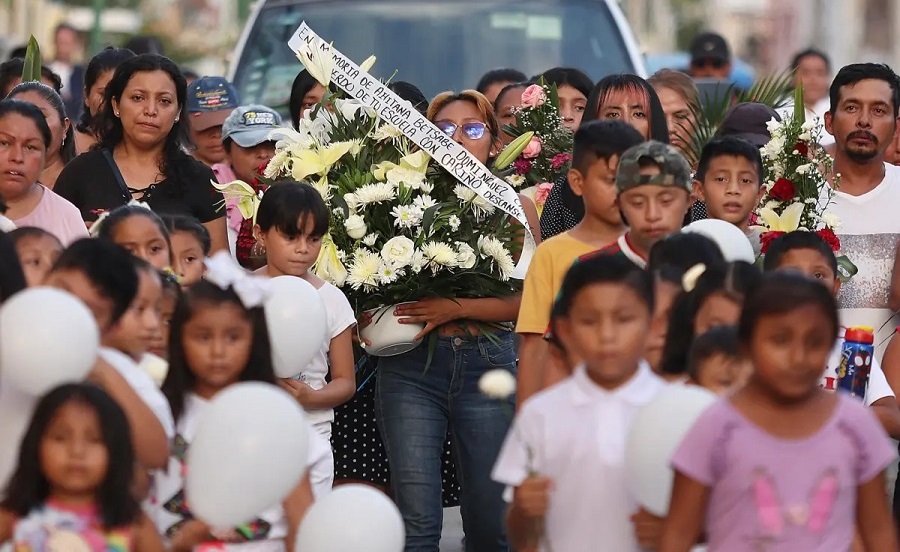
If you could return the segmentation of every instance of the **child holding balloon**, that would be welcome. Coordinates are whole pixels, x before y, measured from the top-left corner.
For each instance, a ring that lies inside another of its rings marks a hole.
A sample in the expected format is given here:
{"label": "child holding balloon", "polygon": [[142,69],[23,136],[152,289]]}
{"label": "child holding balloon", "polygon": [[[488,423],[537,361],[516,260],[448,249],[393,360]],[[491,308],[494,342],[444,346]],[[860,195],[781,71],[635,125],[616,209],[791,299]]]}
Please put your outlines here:
{"label": "child holding balloon", "polygon": [[0,544],[10,542],[14,550],[127,550],[137,552],[162,552],[164,548],[154,525],[142,512],[131,491],[135,460],[128,421],[122,409],[100,387],[84,384],[68,384],[52,390],[39,401],[21,445],[18,464],[0,507]]}
{"label": "child holding balloon", "polygon": [[[326,440],[331,438],[334,409],[352,398],[356,390],[355,368],[352,345],[352,335],[356,320],[352,307],[340,289],[309,271],[319,256],[323,237],[327,234],[330,218],[327,206],[318,191],[310,185],[294,181],[280,181],[268,188],[259,204],[254,231],[255,240],[264,248],[267,264],[257,272],[271,277],[290,276],[304,279],[317,289],[324,303],[327,316],[327,336],[308,365],[297,367],[298,378],[281,380],[280,385],[293,396],[308,413],[310,422]],[[327,474],[315,474],[313,484],[317,491],[330,489],[334,478],[333,457],[332,466]]]}
{"label": "child holding balloon", "polygon": [[653,315],[653,277],[623,256],[597,256],[575,264],[566,275],[552,313],[551,328],[566,349],[583,360],[570,377],[525,401],[503,446],[491,477],[510,488],[512,502],[507,522],[511,544],[518,549],[563,550],[571,552],[603,550],[634,551],[639,546],[629,518],[638,508],[625,483],[625,443],[631,420],[640,407],[650,402],[666,385],[642,359]]}
{"label": "child holding balloon", "polygon": [[[186,454],[195,434],[199,420],[217,394],[237,382],[254,381],[275,384],[268,333],[262,304],[266,296],[266,280],[246,274],[230,257],[226,251],[207,261],[206,277],[186,291],[177,306],[171,324],[169,370],[162,388],[175,416],[177,433],[168,469],[156,476],[155,501],[158,507],[157,527],[169,540],[173,550],[190,550],[201,543],[244,543],[270,541],[274,544],[287,543],[287,549],[292,549],[294,531],[313,498],[309,474],[292,490],[281,506],[259,514],[258,519],[239,527],[216,531],[194,516],[185,500]],[[331,453],[328,444],[310,427],[310,444],[308,465],[311,469]]]}
{"label": "child holding balloon", "polygon": [[748,294],[739,323],[740,346],[755,368],[746,386],[704,411],[671,459],[675,477],[670,508],[660,548],[661,552],[688,551],[704,528],[710,552],[772,551],[821,551],[850,550],[856,524],[866,550],[896,550],[895,529],[884,493],[884,470],[896,457],[886,434],[872,413],[850,397],[821,390],[818,383],[838,332],[837,307],[829,289],[798,274],[768,273],[759,286]]}

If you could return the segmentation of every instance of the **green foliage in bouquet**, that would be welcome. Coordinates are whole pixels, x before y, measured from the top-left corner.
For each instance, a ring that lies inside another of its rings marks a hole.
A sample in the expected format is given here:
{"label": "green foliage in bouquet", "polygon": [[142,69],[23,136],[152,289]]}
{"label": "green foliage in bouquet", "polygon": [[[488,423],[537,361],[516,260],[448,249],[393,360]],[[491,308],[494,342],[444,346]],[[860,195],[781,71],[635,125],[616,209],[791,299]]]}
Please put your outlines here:
{"label": "green foliage in bouquet", "polygon": [[22,77],[22,82],[39,82],[41,78],[41,54],[39,45],[35,37],[31,35],[27,44]]}

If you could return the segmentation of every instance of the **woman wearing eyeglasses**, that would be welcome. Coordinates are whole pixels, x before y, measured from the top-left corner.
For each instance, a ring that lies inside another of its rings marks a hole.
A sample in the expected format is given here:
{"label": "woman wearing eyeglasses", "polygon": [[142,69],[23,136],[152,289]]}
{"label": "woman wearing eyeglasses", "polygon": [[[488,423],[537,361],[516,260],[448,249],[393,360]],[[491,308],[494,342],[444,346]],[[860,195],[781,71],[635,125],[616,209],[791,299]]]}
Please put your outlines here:
{"label": "woman wearing eyeglasses", "polygon": [[[406,529],[406,552],[434,551],[438,549],[442,530],[441,473],[441,454],[448,426],[455,446],[466,549],[481,552],[505,552],[509,549],[505,533],[503,487],[490,479],[492,468],[509,427],[510,411],[499,401],[483,395],[478,388],[479,377],[486,372],[498,368],[516,373],[516,354],[510,323],[517,318],[520,298],[514,297],[465,299],[428,299],[398,307],[396,314],[409,323],[425,323],[425,331],[438,333],[433,353],[424,345],[402,355],[380,359],[376,395],[376,414],[389,461],[393,496],[404,518]],[[488,100],[474,90],[460,93],[445,92],[434,99],[427,113],[430,120],[483,163],[487,165],[500,148],[498,121]],[[490,336],[478,330],[486,325],[493,326]],[[536,211],[531,203],[532,223],[536,222]]]}

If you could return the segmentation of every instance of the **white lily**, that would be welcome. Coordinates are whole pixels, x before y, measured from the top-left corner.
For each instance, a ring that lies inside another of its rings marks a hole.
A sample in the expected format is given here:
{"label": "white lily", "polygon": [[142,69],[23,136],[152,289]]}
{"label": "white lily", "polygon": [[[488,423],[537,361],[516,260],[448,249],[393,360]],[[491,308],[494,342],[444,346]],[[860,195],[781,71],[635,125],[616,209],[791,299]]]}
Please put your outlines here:
{"label": "white lily", "polygon": [[316,79],[321,85],[327,88],[330,83],[334,65],[334,55],[330,44],[321,43],[320,45],[310,45],[308,49],[297,53],[298,58],[312,77]]}
{"label": "white lily", "polygon": [[338,249],[334,243],[330,234],[326,234],[322,239],[320,252],[313,268],[313,273],[317,276],[339,287],[343,286],[346,281],[348,274],[347,269],[341,261]]}
{"label": "white lily", "polygon": [[758,210],[758,214],[759,218],[763,223],[766,230],[771,231],[791,232],[798,229],[803,212],[803,203],[796,202],[790,205],[782,211],[780,216],[772,209],[764,207]]}
{"label": "white lily", "polygon": [[342,157],[350,151],[354,144],[348,141],[335,143],[323,148],[324,147],[302,151],[293,159],[291,168],[292,176],[295,180],[303,180],[312,175],[316,175],[325,176],[333,165]]}
{"label": "white lily", "polygon": [[260,199],[256,191],[248,184],[240,180],[237,180],[232,182],[221,184],[211,180],[211,185],[222,194],[226,201],[237,199],[237,207],[244,219],[253,219],[255,223],[255,218]]}
{"label": "white lily", "polygon": [[369,72],[374,65],[377,59],[375,55],[371,55],[364,61],[359,65],[360,69],[364,72]]}

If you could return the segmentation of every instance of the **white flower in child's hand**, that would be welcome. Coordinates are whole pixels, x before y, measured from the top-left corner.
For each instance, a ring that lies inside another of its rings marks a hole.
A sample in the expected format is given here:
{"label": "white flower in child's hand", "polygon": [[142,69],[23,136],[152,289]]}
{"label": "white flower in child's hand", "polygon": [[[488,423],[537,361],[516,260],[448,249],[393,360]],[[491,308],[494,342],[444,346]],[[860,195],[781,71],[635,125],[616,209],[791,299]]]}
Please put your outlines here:
{"label": "white flower in child's hand", "polygon": [[501,369],[494,369],[483,374],[479,380],[478,385],[481,392],[487,396],[496,399],[507,399],[516,392],[516,379],[509,370]]}
{"label": "white flower in child's hand", "polygon": [[367,227],[362,216],[358,215],[350,215],[344,222],[345,229],[346,229],[349,236],[353,239],[362,239],[367,233]]}

